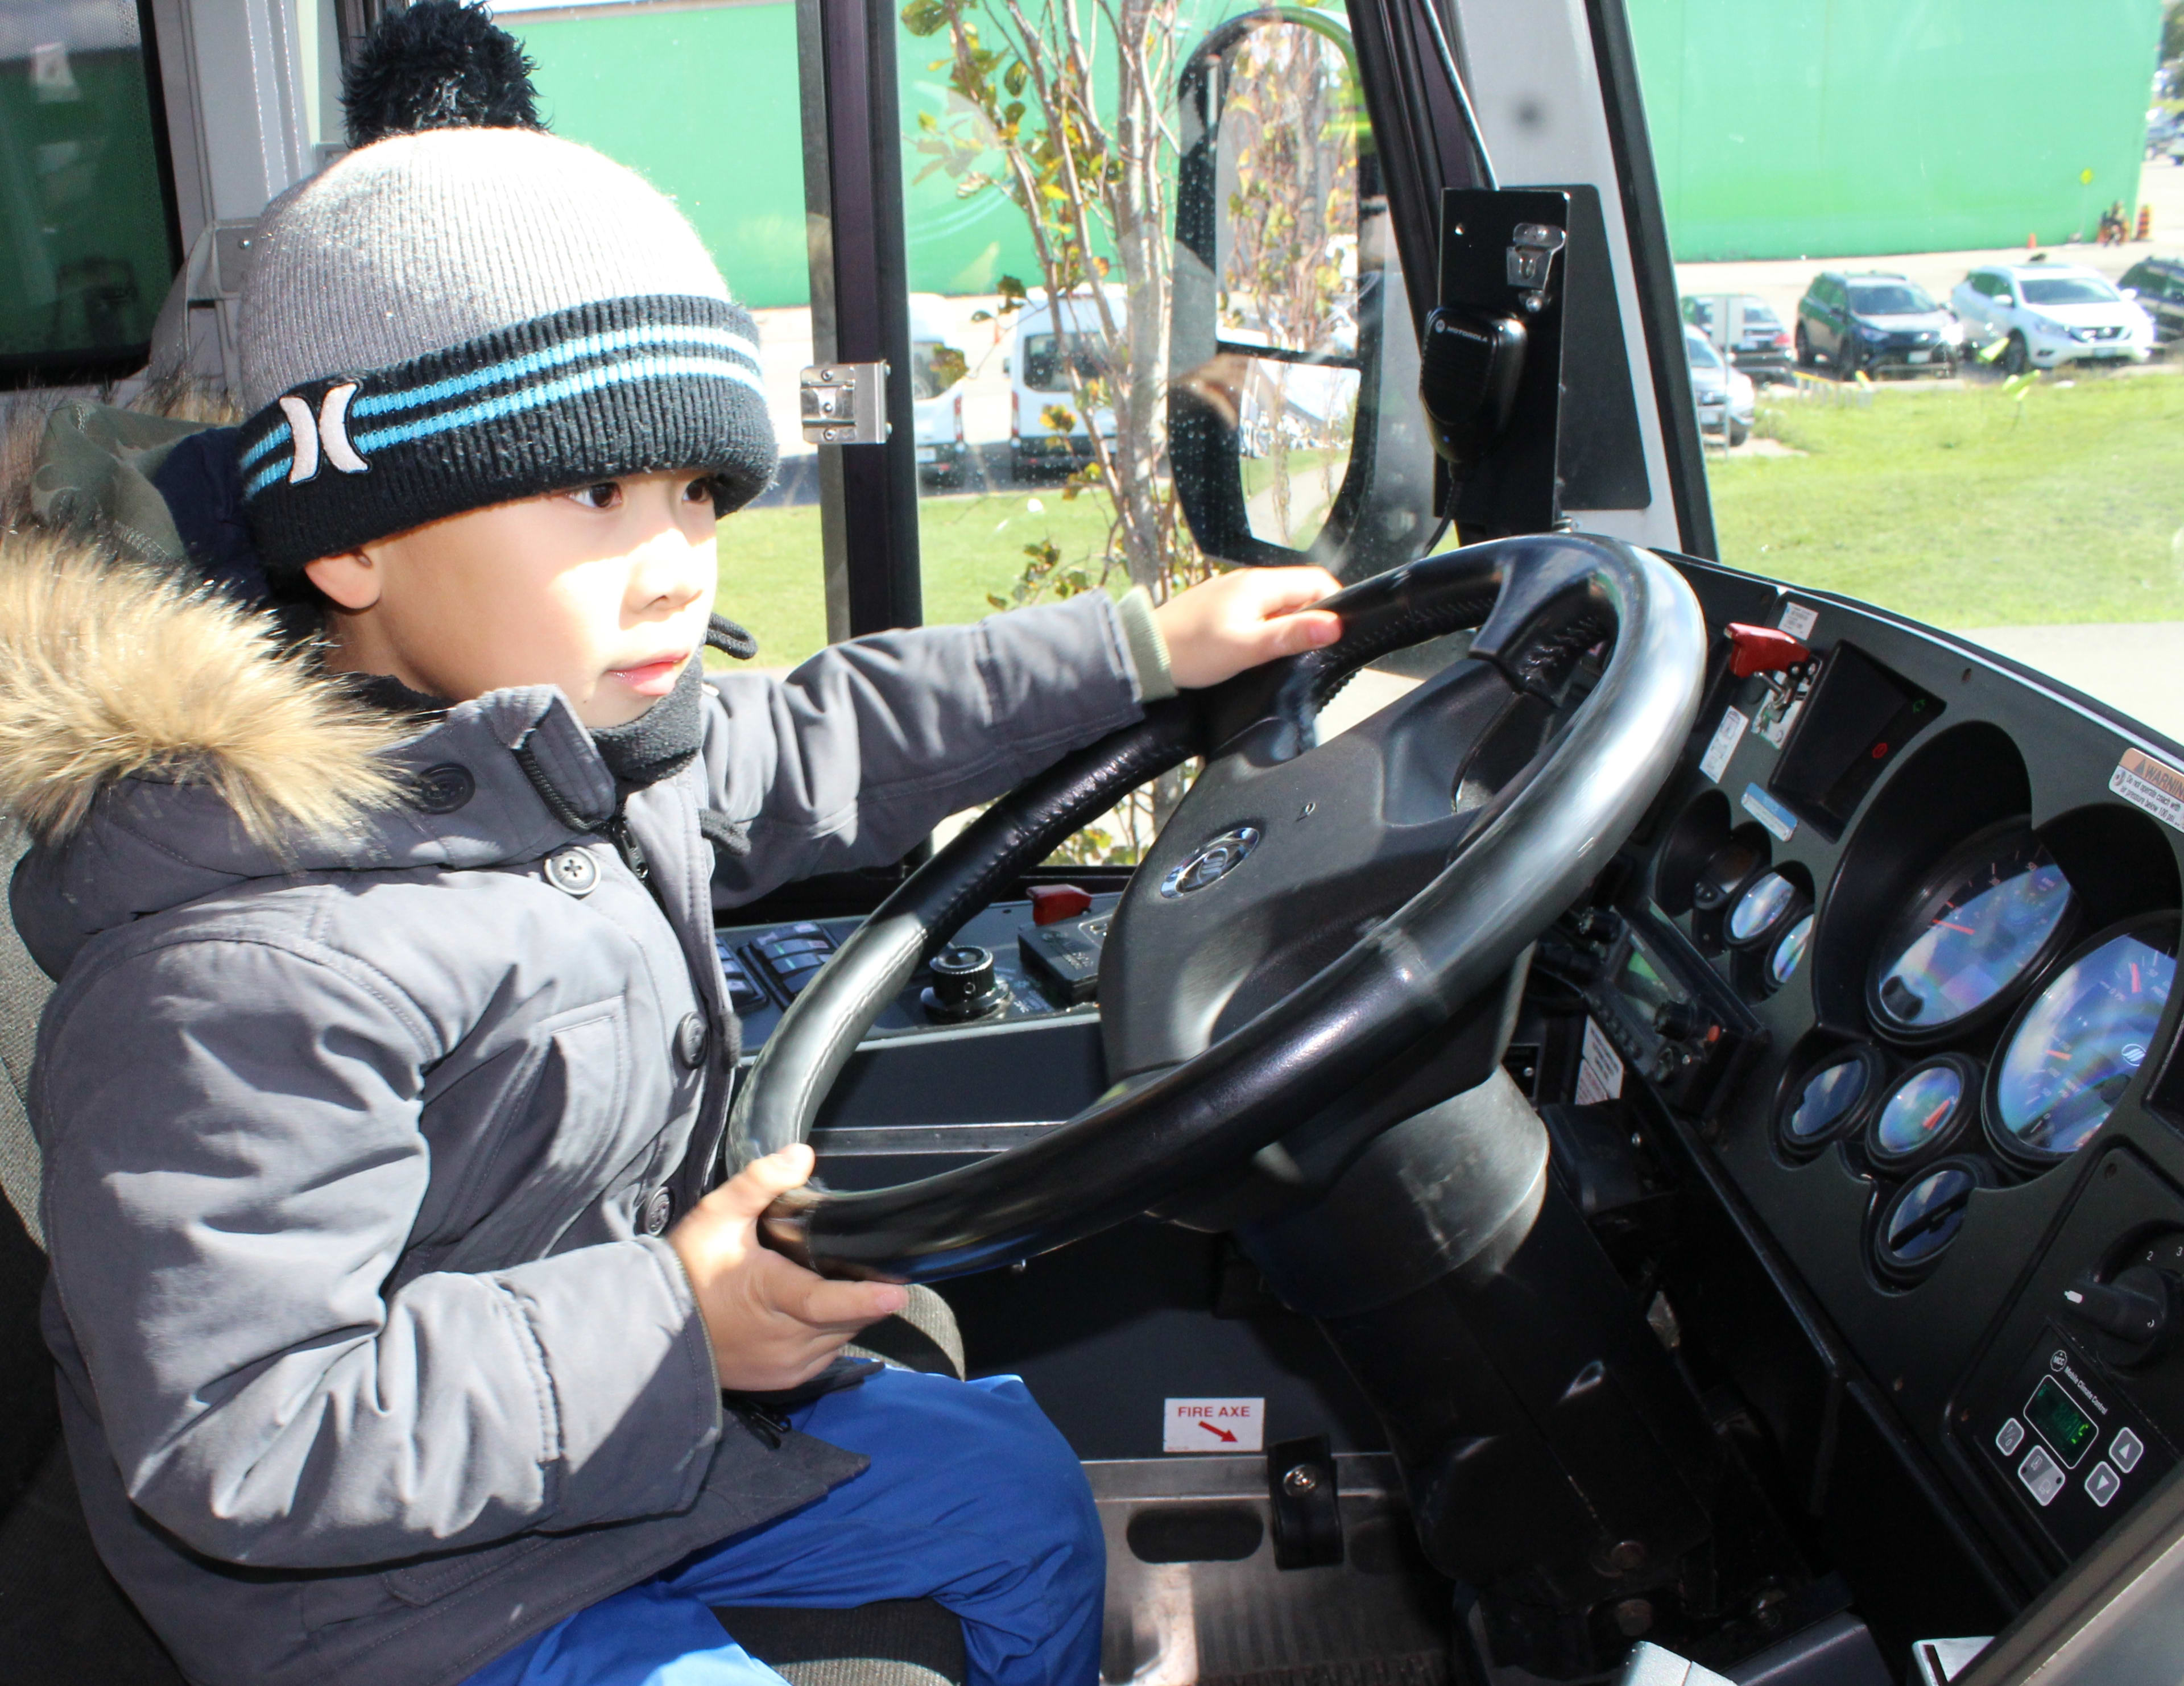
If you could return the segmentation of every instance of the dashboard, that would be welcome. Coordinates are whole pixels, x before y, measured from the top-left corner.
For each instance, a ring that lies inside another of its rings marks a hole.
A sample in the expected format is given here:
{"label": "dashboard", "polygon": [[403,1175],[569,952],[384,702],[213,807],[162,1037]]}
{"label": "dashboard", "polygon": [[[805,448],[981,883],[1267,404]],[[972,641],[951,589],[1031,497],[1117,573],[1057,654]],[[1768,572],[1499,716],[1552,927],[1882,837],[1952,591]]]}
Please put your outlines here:
{"label": "dashboard", "polygon": [[[2180,908],[2184,908],[2184,751],[2007,660],[1860,606],[1681,560],[1716,637],[1706,697],[1686,751],[1647,821],[1585,899],[1540,941],[1507,1065],[1546,1117],[1565,1177],[1595,1177],[1578,1202],[1613,1254],[1620,1209],[1658,1224],[1661,1182],[1642,1166],[1608,1164],[1624,1139],[1691,1171],[1741,1243],[1711,1253],[1657,1326],[1707,1324],[1811,1510],[1873,1515],[1909,1577],[1976,1582],[1984,1632],[2088,1549],[2184,1457],[2184,1059],[2178,1059]],[[1036,1137],[1105,1089],[1095,991],[1100,946],[1117,896],[1041,890],[983,911],[883,1014],[837,1086],[813,1136],[825,1179],[837,1187],[886,1186]],[[855,918],[723,927],[718,939],[751,1054]],[[1738,1273],[1763,1276],[1788,1308],[1797,1358],[1777,1364],[1743,1318],[1757,1300]],[[1739,678],[1730,628],[1789,656]],[[1915,1497],[1916,1527],[1875,1491],[1894,1485]]]}
{"label": "dashboard", "polygon": [[[1897,1438],[1911,1479],[1929,1484],[1997,1582],[2032,1590],[2091,1545],[2177,1463],[2184,1436],[2184,1061],[2176,1058],[2181,862],[2184,862],[2184,752],[1988,653],[1853,605],[1687,564],[1716,634],[1717,663],[1684,766],[1603,890],[1541,944],[1539,964],[1582,997],[1575,1099],[1635,1103],[1682,1135],[1831,1353],[1832,1387],[1854,1382]],[[1736,678],[1731,626],[1789,634],[1797,659]]]}

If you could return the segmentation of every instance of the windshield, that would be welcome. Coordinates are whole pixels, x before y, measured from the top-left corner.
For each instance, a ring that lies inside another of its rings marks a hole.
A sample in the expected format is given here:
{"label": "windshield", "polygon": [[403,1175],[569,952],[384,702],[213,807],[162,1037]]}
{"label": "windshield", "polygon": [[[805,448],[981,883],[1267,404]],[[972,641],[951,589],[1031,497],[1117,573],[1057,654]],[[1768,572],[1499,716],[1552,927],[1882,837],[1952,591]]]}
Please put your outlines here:
{"label": "windshield", "polygon": [[1719,370],[1722,366],[1721,360],[1709,343],[1695,334],[1686,333],[1686,349],[1691,366],[1695,370]]}
{"label": "windshield", "polygon": [[2114,288],[2103,280],[2088,276],[2058,276],[2020,278],[2020,286],[2027,304],[2068,304],[2112,303],[2120,297]]}
{"label": "windshield", "polygon": [[1850,286],[1852,309],[1858,314],[1869,315],[1903,315],[1930,313],[1940,309],[1934,300],[1918,287],[1903,282],[1853,282]]}

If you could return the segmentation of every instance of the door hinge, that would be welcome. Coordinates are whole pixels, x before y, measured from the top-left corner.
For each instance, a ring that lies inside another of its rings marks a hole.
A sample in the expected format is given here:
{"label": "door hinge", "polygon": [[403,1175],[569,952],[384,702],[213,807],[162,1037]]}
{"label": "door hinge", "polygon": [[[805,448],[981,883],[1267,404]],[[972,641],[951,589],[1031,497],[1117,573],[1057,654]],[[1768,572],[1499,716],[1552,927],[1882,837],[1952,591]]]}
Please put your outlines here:
{"label": "door hinge", "polygon": [[805,368],[800,374],[800,411],[803,436],[814,444],[884,444],[890,431],[885,415],[885,389],[888,364],[882,362],[823,365]]}

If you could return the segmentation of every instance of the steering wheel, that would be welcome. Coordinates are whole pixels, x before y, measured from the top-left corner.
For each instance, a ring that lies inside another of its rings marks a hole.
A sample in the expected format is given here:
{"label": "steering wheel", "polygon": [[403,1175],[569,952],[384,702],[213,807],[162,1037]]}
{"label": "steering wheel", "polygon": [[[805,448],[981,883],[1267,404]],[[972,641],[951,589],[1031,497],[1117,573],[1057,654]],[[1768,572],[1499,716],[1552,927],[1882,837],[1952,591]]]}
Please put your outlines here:
{"label": "steering wheel", "polygon": [[[750,1071],[730,1114],[732,1164],[804,1139],[858,1041],[920,964],[1020,874],[1134,787],[1195,754],[1207,763],[1134,875],[1105,941],[1100,991],[1111,1089],[1089,1108],[1035,1141],[921,1181],[869,1192],[792,1191],[766,1216],[767,1241],[827,1275],[925,1281],[1011,1263],[1096,1232],[1227,1171],[1414,1050],[1496,983],[1627,839],[1669,772],[1696,719],[1707,638],[1698,604],[1680,575],[1656,556],[1611,539],[1555,533],[1504,539],[1435,555],[1354,584],[1325,602],[1345,623],[1338,642],[1149,708],[1143,720],[1065,759],[994,805],[894,892],[790,1008]],[[1476,626],[1468,656],[1349,732],[1315,745],[1316,713],[1357,669],[1395,650]],[[1588,695],[1568,706],[1581,657],[1611,638],[1613,649]]]}

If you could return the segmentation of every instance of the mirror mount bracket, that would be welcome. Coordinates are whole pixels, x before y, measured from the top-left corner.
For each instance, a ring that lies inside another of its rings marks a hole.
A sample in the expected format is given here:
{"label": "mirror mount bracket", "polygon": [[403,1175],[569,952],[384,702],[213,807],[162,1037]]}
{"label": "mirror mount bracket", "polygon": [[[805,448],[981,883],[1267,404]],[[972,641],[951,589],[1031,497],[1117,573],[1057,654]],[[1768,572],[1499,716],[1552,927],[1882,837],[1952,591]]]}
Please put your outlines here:
{"label": "mirror mount bracket", "polygon": [[1561,520],[1560,427],[1563,390],[1563,308],[1569,259],[1555,265],[1569,243],[1570,194],[1559,189],[1449,188],[1443,192],[1438,296],[1423,348],[1420,391],[1440,463],[1436,477],[1437,511],[1455,520],[1465,541],[1553,530]]}

